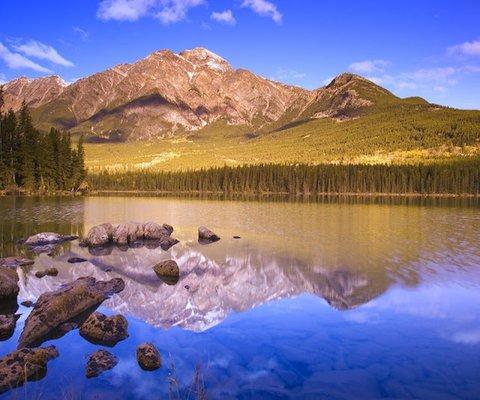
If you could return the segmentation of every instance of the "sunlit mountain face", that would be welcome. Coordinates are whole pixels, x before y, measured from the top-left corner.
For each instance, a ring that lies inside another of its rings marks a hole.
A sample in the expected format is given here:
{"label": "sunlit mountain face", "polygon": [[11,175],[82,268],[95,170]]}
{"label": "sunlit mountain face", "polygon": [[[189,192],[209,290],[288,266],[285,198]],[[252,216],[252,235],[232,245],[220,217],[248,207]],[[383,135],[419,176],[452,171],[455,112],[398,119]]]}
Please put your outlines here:
{"label": "sunlit mountain face", "polygon": [[[62,337],[45,343],[57,345],[60,357],[50,362],[47,376],[39,382],[27,384],[26,389],[44,390],[47,399],[59,395],[58,374],[66,374],[74,391],[124,398],[151,398],[153,388],[160,393],[168,393],[168,376],[174,363],[181,389],[186,391],[198,364],[211,398],[263,397],[268,398],[354,398],[345,387],[355,385],[363,398],[401,397],[422,398],[424,392],[434,399],[440,385],[459,398],[473,399],[478,389],[480,308],[479,294],[480,280],[479,219],[477,205],[455,201],[425,202],[328,201],[316,203],[199,200],[146,197],[91,197],[87,198],[1,199],[1,256],[20,255],[33,258],[35,264],[18,268],[20,292],[17,301],[36,301],[40,295],[85,275],[104,280],[119,277],[125,281],[125,289],[100,305],[101,313],[125,315],[129,322],[129,337],[110,349],[120,360],[117,366],[97,380],[84,379],[85,357],[98,348],[73,330]],[[175,229],[172,235],[181,241],[167,251],[150,243],[138,243],[130,247],[84,248],[76,241],[30,249],[17,241],[36,232],[49,231],[82,236],[94,225],[105,222],[119,223],[127,221],[170,223]],[[165,364],[159,371],[145,375],[135,363],[135,346],[148,340],[158,345]],[[175,259],[181,272],[178,282],[160,280],[152,266],[165,259]],[[22,314],[13,337],[0,343],[2,355],[16,347],[29,307],[7,308]],[[221,237],[220,241],[205,245],[197,241],[197,227],[206,225]],[[37,278],[34,273],[54,266],[59,276]],[[71,257],[84,258],[85,262],[69,263]]]}

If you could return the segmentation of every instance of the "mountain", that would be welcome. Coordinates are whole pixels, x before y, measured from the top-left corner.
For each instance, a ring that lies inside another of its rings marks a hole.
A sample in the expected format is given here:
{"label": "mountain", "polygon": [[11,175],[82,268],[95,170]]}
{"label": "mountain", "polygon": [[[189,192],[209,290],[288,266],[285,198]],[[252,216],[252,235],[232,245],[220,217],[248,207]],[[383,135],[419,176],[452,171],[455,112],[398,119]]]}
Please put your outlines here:
{"label": "mountain", "polygon": [[244,69],[234,69],[226,60],[202,47],[177,53],[167,50],[157,51],[132,64],[121,64],[67,85],[57,76],[34,79],[20,78],[5,84],[5,107],[18,110],[23,100],[31,107],[34,124],[45,132],[52,126],[67,130],[76,137],[83,134],[86,138],[87,167],[91,170],[126,168],[159,168],[173,170],[265,162],[348,163],[400,163],[474,156],[480,155],[480,111],[458,110],[429,103],[420,97],[400,98],[376,84],[358,75],[343,73],[321,88],[309,90],[264,78]]}
{"label": "mountain", "polygon": [[229,125],[245,125],[257,130],[279,121],[289,123],[297,119],[330,117],[342,119],[374,103],[368,96],[362,97],[356,89],[356,85],[367,85],[376,93],[393,98],[392,94],[359,76],[344,74],[336,78],[326,87],[311,91],[266,79],[243,69],[233,69],[229,63],[219,56],[203,48],[197,48],[176,54],[168,50],[158,51],[133,64],[122,64],[82,79],[67,86],[57,76],[29,80],[23,77],[5,84],[6,106],[18,110],[23,100],[34,110],[35,121],[42,127],[47,128],[52,125],[74,131],[108,137],[113,134],[123,138],[139,139],[170,136],[179,131],[194,131],[220,120]]}

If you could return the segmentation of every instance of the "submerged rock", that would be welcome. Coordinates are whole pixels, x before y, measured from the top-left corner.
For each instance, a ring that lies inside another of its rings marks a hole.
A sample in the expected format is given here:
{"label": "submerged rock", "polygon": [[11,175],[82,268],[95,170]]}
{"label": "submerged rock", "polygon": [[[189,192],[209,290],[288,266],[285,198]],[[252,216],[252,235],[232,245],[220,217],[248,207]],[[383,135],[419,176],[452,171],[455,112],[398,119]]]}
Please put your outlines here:
{"label": "submerged rock", "polygon": [[0,267],[0,299],[8,299],[15,298],[18,294],[19,290],[18,283],[19,278],[16,270],[8,267]]}
{"label": "submerged rock", "polygon": [[155,265],[153,268],[154,271],[161,280],[168,284],[173,285],[177,283],[179,279],[179,268],[177,264],[174,260],[165,260]]}
{"label": "submerged rock", "polygon": [[58,274],[58,269],[54,267],[52,267],[45,270],[35,272],[35,276],[38,278],[42,278],[45,276],[57,276]]}
{"label": "submerged rock", "polygon": [[161,357],[159,352],[157,348],[151,343],[143,343],[137,347],[136,354],[137,360],[140,367],[145,370],[150,371],[158,369],[161,365]]}
{"label": "submerged rock", "polygon": [[121,315],[117,315],[109,317],[99,312],[93,312],[88,318],[80,327],[80,335],[92,343],[112,346],[128,337],[128,323],[125,317]]}
{"label": "submerged rock", "polygon": [[80,263],[88,261],[89,260],[79,257],[71,257],[66,261],[69,263]]}
{"label": "submerged rock", "polygon": [[26,300],[26,301],[21,302],[21,305],[25,307],[29,307],[27,308],[33,307],[35,303],[34,302],[30,300]]}
{"label": "submerged rock", "polygon": [[90,355],[86,367],[86,377],[89,378],[96,377],[105,371],[109,370],[116,366],[118,362],[118,358],[109,352],[105,350],[98,350]]}
{"label": "submerged rock", "polygon": [[1,341],[9,339],[13,334],[16,326],[16,322],[20,316],[19,314],[14,314],[10,315],[0,315],[0,339]]}
{"label": "submerged rock", "polygon": [[31,236],[26,239],[24,243],[29,246],[38,246],[52,244],[60,243],[66,241],[74,240],[78,238],[78,236],[68,235],[63,235],[53,232],[43,232]]}
{"label": "submerged rock", "polygon": [[33,348],[35,349],[24,348],[12,352],[8,354],[0,360],[0,393],[22,385],[27,381],[38,380],[43,378],[46,374],[48,361],[58,357],[58,352],[55,346],[49,346],[44,348]]}
{"label": "submerged rock", "polygon": [[19,340],[18,348],[29,346],[40,341],[57,328],[85,312],[89,310],[93,311],[96,308],[106,299],[115,293],[119,293],[123,290],[125,285],[123,280],[119,278],[112,279],[108,281],[98,281],[92,277],[83,277],[54,291],[42,294],[38,299],[33,309],[25,322],[24,328]]}
{"label": "submerged rock", "polygon": [[220,240],[220,237],[215,234],[214,232],[207,228],[201,225],[198,229],[198,237],[199,241],[206,242],[214,242]]}
{"label": "submerged rock", "polygon": [[34,261],[30,259],[21,257],[7,257],[5,258],[0,258],[0,267],[8,267],[13,268],[31,265],[35,264],[34,263]]}

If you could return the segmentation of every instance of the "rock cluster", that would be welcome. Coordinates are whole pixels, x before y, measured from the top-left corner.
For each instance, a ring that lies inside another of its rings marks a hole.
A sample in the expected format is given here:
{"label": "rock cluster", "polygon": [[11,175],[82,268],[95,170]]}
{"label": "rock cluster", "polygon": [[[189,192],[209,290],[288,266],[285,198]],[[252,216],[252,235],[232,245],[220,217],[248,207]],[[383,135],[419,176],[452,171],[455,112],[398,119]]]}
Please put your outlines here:
{"label": "rock cluster", "polygon": [[138,346],[136,353],[137,360],[140,367],[145,370],[150,371],[157,369],[161,366],[161,357],[159,352],[157,348],[151,343],[143,343]]}
{"label": "rock cluster", "polygon": [[98,350],[89,356],[86,367],[86,377],[89,378],[96,377],[105,371],[112,369],[118,362],[118,358],[109,352],[102,349]]}
{"label": "rock cluster", "polygon": [[92,277],[83,277],[55,291],[45,293],[40,296],[33,309],[25,322],[24,328],[19,340],[18,348],[29,346],[40,341],[56,329],[62,329],[62,325],[69,322],[76,317],[89,310],[92,310],[99,306],[103,301],[115,293],[118,293],[123,290],[125,285],[123,280],[119,278],[112,279],[108,281],[98,281]]}
{"label": "rock cluster", "polygon": [[0,360],[0,394],[12,388],[20,386],[30,380],[38,380],[45,376],[47,368],[47,363],[52,359],[58,357],[58,352],[54,345],[43,348],[33,348],[35,349],[23,348],[8,354]]}
{"label": "rock cluster", "polygon": [[97,344],[112,346],[128,337],[128,323],[126,319],[123,315],[117,315],[109,317],[99,312],[93,312],[81,326],[79,331],[80,335],[92,343]]}
{"label": "rock cluster", "polygon": [[86,237],[82,240],[81,245],[90,247],[103,246],[113,244],[121,246],[128,245],[133,245],[139,241],[158,241],[161,247],[166,249],[179,242],[170,236],[174,228],[166,224],[160,225],[154,222],[140,223],[130,222],[116,225],[106,223],[92,227],[89,231]]}

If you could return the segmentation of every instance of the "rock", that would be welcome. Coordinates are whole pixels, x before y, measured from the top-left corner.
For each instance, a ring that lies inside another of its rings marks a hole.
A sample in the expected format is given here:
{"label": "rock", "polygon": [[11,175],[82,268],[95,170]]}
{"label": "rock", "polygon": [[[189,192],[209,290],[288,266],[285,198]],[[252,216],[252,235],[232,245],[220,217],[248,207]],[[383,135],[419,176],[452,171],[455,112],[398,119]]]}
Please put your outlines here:
{"label": "rock", "polygon": [[31,349],[27,348],[23,348],[12,352],[0,359],[0,393],[22,385],[27,381],[38,380],[44,377],[47,371],[47,362],[59,356],[55,346],[47,346],[49,347]]}
{"label": "rock", "polygon": [[167,235],[170,236],[173,232],[174,230],[173,226],[172,226],[168,224],[163,224],[162,227],[167,231]]}
{"label": "rock", "polygon": [[88,261],[89,260],[79,257],[71,257],[66,261],[69,263],[80,263]]}
{"label": "rock", "polygon": [[19,278],[16,270],[5,266],[0,268],[0,299],[4,299],[15,298],[18,294],[19,290],[18,283]]}
{"label": "rock", "polygon": [[21,257],[8,257],[4,258],[0,258],[0,267],[8,267],[12,268],[26,266],[34,264],[34,261],[30,259]]}
{"label": "rock", "polygon": [[67,235],[63,235],[53,232],[45,232],[30,236],[26,239],[24,243],[29,246],[38,246],[50,244],[60,243],[65,241],[74,240],[78,238],[78,236]]}
{"label": "rock", "polygon": [[29,308],[34,306],[35,303],[33,301],[27,300],[21,303],[22,306],[27,307]]}
{"label": "rock", "polygon": [[39,278],[39,279],[43,278],[46,274],[47,273],[43,270],[41,271],[36,271],[35,273],[35,277]]}
{"label": "rock", "polygon": [[149,343],[143,343],[139,345],[136,351],[136,355],[138,363],[142,369],[149,371],[158,369],[161,365],[161,357],[159,352],[157,348],[153,344]]}
{"label": "rock", "polygon": [[214,232],[207,228],[203,226],[202,226],[198,228],[198,237],[199,241],[210,242],[214,242],[220,240],[220,237],[215,234]]}
{"label": "rock", "polygon": [[45,274],[49,276],[57,276],[58,274],[58,269],[54,267],[52,267],[45,270]]}
{"label": "rock", "polygon": [[81,336],[92,343],[97,344],[112,346],[128,337],[128,323],[125,317],[121,315],[117,315],[109,317],[99,312],[94,312],[89,317],[81,326],[79,332]]}
{"label": "rock", "polygon": [[129,223],[124,223],[117,225],[113,232],[112,239],[113,243],[120,245],[124,245],[127,244],[132,243],[140,239],[143,239],[144,235],[144,225],[137,223],[131,222]]}
{"label": "rock", "polygon": [[19,314],[15,314],[11,315],[0,315],[0,340],[6,340],[10,338],[13,334],[16,326],[16,322],[20,316]]}
{"label": "rock", "polygon": [[170,236],[173,231],[173,227],[166,224],[160,225],[156,223],[152,222],[148,222],[143,225],[144,235],[144,239],[151,240],[157,240],[161,239],[165,236]]}
{"label": "rock", "polygon": [[90,355],[86,367],[86,377],[90,378],[99,376],[102,372],[109,370],[116,366],[118,362],[118,358],[109,352],[105,350],[98,350]]}
{"label": "rock", "polygon": [[114,230],[114,227],[109,223],[103,223],[105,224],[98,225],[91,228],[88,233],[86,238],[81,242],[82,245],[92,247],[105,245],[111,242]]}
{"label": "rock", "polygon": [[177,264],[174,260],[166,260],[154,265],[153,269],[159,278],[163,281],[168,284],[176,284],[179,279],[179,268]]}
{"label": "rock", "polygon": [[238,236],[233,236],[234,239],[239,239],[242,237]]}
{"label": "rock", "polygon": [[161,249],[165,251],[166,251],[173,246],[179,242],[178,240],[169,236],[164,236],[159,240]]}
{"label": "rock", "polygon": [[19,340],[18,348],[29,346],[41,340],[61,325],[68,322],[88,310],[92,311],[96,308],[106,299],[115,293],[118,293],[123,290],[125,285],[123,280],[119,278],[115,278],[108,281],[98,281],[92,277],[82,277],[71,283],[66,285],[55,291],[43,293],[38,299],[33,309],[25,322],[24,328]]}

